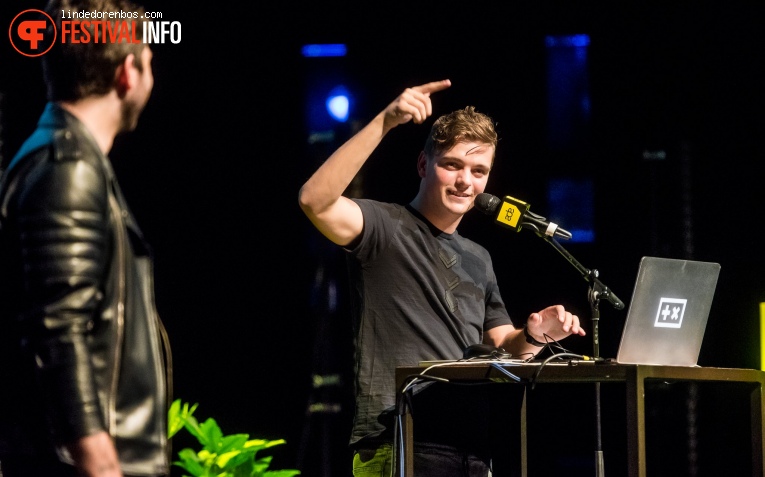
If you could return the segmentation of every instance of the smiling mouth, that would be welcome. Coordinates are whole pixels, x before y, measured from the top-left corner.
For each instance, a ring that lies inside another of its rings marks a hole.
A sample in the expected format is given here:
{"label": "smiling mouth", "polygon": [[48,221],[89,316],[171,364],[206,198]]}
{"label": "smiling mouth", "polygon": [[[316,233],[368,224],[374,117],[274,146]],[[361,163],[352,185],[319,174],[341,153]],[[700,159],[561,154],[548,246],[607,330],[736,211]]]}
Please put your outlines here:
{"label": "smiling mouth", "polygon": [[471,195],[466,193],[464,193],[457,191],[447,191],[448,194],[459,198],[467,198],[471,197]]}

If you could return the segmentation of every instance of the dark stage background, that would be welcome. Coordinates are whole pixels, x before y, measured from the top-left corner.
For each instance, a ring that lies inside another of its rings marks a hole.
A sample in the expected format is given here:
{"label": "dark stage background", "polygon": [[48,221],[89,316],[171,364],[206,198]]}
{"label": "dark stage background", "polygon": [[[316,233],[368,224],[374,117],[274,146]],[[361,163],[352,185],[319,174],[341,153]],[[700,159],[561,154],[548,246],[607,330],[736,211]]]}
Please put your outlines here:
{"label": "dark stage background", "polygon": [[[720,262],[722,269],[699,363],[704,366],[759,368],[759,303],[765,300],[763,269],[763,103],[765,30],[755,2],[543,2],[275,3],[263,5],[247,2],[199,5],[177,1],[146,1],[147,10],[163,12],[163,20],[182,22],[182,43],[155,45],[155,90],[136,131],[118,139],[111,154],[125,193],[156,255],[157,303],[174,347],[175,396],[199,404],[198,417],[215,417],[225,432],[288,440],[275,451],[274,469],[300,466],[305,477],[349,476],[348,438],[352,365],[350,324],[342,306],[344,295],[343,255],[315,232],[297,207],[298,188],[336,144],[309,146],[305,102],[314,77],[332,71],[342,72],[356,97],[352,119],[363,124],[408,86],[449,77],[454,86],[434,96],[434,116],[471,104],[496,119],[501,140],[488,192],[522,198],[545,216],[547,180],[553,177],[591,178],[594,189],[595,243],[564,245],[585,267],[599,269],[602,281],[628,303],[641,256],[649,255]],[[534,234],[506,232],[475,212],[464,220],[461,232],[488,247],[510,311],[521,322],[531,312],[558,301],[576,311],[590,330],[587,284],[567,261]],[[574,147],[554,148],[547,137],[545,36],[589,34],[589,81],[591,120]],[[533,432],[540,439],[529,451],[555,469],[546,474],[592,475],[592,396],[564,389],[549,393],[555,424]],[[33,127],[45,101],[39,62],[15,53],[6,40],[0,41],[1,151],[7,161]],[[363,170],[356,190],[371,198],[407,202],[417,188],[415,162],[432,120],[425,125],[408,124],[393,131]],[[701,471],[740,470],[747,464],[719,457],[736,453],[723,446],[744,423],[734,415],[726,426],[712,427],[713,441],[699,444]],[[606,468],[622,475],[624,425],[619,419],[621,394],[606,392]],[[625,316],[604,303],[601,307],[601,356],[614,358]],[[305,43],[346,43],[349,55],[341,60],[308,60],[299,51]],[[702,392],[700,409],[716,416],[728,406],[729,394]],[[24,8],[42,8],[41,1],[2,2],[2,26]],[[565,341],[573,352],[592,353],[591,336]],[[306,413],[311,403],[340,403],[339,413]],[[312,388],[312,375],[338,376],[341,384]],[[671,455],[685,455],[684,421],[679,423],[681,447]],[[665,151],[664,161],[645,160],[644,152]],[[670,475],[690,475],[682,459]],[[660,405],[652,416],[671,427]],[[338,142],[348,136],[351,125],[336,131]],[[549,453],[550,447],[567,449],[558,460]],[[174,446],[194,445],[179,436]],[[334,289],[340,305],[331,307]]]}

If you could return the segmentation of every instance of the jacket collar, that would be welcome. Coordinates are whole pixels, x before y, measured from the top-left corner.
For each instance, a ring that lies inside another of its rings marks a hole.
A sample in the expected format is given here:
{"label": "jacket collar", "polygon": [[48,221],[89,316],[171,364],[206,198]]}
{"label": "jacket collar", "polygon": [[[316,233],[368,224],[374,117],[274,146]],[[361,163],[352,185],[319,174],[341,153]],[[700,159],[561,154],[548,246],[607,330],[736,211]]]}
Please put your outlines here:
{"label": "jacket collar", "polygon": [[[89,149],[89,153],[96,155],[105,163],[109,162],[98,146],[96,140],[84,124],[76,117],[54,102],[48,102],[45,107],[38,121],[36,130],[23,144],[7,168],[11,169],[20,160],[34,150],[52,143],[55,131],[65,129],[73,131],[78,137],[78,147]],[[113,178],[111,167],[107,167],[111,178]]]}

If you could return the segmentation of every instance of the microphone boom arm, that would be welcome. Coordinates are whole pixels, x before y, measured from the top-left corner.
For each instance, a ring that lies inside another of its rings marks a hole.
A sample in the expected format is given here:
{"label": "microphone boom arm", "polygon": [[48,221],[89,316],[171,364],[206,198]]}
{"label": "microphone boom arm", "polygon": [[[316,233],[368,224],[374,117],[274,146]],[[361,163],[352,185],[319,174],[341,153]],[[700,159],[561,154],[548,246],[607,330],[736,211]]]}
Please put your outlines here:
{"label": "microphone boom arm", "polygon": [[625,307],[624,303],[605,285],[598,279],[599,273],[596,269],[589,270],[585,267],[558,242],[551,236],[538,233],[539,236],[549,243],[575,267],[589,284],[591,289],[590,294],[590,301],[604,299],[613,305],[615,309],[620,310]]}

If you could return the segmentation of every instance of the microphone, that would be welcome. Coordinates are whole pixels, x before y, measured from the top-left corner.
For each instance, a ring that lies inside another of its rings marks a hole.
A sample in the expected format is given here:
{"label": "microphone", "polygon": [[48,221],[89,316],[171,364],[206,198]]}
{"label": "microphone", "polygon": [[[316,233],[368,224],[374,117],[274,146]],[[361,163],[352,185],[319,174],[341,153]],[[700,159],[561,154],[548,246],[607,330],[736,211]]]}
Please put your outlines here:
{"label": "microphone", "polygon": [[529,212],[530,204],[506,195],[501,201],[497,196],[486,193],[477,194],[474,205],[486,215],[495,215],[495,221],[502,226],[513,229],[518,233],[523,228],[531,229],[539,235],[545,235],[554,238],[561,238],[567,240],[572,238],[572,234],[561,228],[556,224],[539,215]]}

